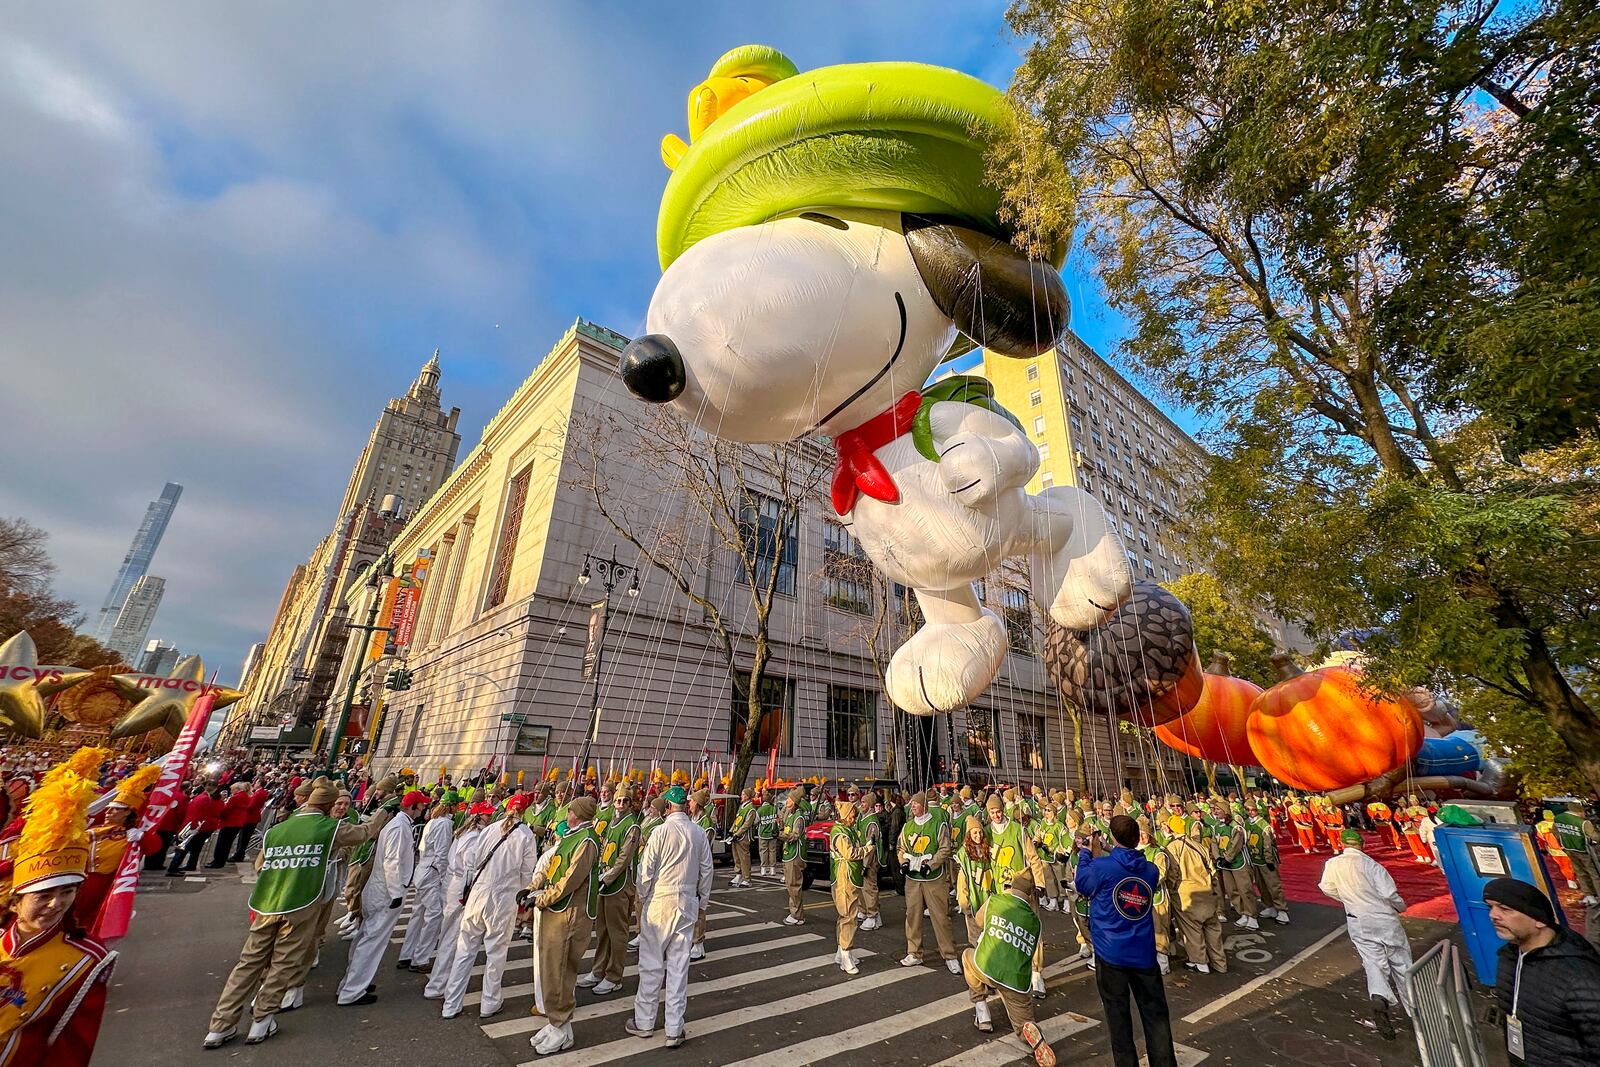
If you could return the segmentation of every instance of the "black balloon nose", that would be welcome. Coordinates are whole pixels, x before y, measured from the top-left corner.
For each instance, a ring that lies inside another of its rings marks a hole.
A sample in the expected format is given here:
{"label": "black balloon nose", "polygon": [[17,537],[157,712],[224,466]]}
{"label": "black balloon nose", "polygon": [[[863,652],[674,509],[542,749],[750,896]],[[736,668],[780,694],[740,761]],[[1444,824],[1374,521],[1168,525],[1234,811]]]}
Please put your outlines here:
{"label": "black balloon nose", "polygon": [[686,383],[685,367],[680,353],[675,344],[667,336],[651,334],[637,338],[628,344],[621,356],[620,373],[629,391],[637,397],[651,403],[664,404],[676,399],[684,390]]}

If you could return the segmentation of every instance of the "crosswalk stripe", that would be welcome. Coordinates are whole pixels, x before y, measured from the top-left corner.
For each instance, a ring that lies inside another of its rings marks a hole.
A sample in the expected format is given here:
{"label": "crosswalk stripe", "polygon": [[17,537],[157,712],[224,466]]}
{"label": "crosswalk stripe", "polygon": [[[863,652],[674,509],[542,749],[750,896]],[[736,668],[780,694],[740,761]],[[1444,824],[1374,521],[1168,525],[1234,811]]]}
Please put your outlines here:
{"label": "crosswalk stripe", "polygon": [[[745,917],[744,915],[732,912],[716,912],[708,914],[707,923]],[[396,927],[395,936],[391,936],[389,944],[398,944],[403,942],[404,927]],[[517,938],[510,942],[511,946],[526,946],[531,943],[526,939]]]}
{"label": "crosswalk stripe", "polygon": [[[754,971],[745,971],[702,982],[692,982],[687,992],[690,997],[736,989],[826,966],[836,966],[835,956],[830,954],[811,957]],[[621,995],[615,998],[582,1006],[574,1010],[573,1023],[613,1015],[633,1012],[635,1004],[633,995]],[[532,1032],[543,1027],[544,1017],[530,1015],[480,1027],[487,1037],[494,1038]],[[815,938],[785,939],[797,942]],[[871,956],[871,952],[863,952],[860,958]],[[532,990],[530,985],[525,987],[529,996]]]}
{"label": "crosswalk stripe", "polygon": [[[1002,1067],[1030,1054],[1031,1050],[1012,1033],[1001,1038],[987,1041],[980,1045],[942,1061],[933,1067]],[[1099,1021],[1073,1012],[1068,1012],[1038,1023],[1046,1042],[1056,1042],[1082,1031],[1099,1025]]]}
{"label": "crosswalk stripe", "polygon": [[[783,1067],[798,1063],[815,1063],[843,1053],[862,1050],[873,1044],[899,1036],[916,1027],[931,1025],[972,1007],[971,998],[963,983],[961,991],[938,1000],[836,1033],[824,1035],[739,1061],[726,1067]],[[1086,965],[1087,960],[1076,959],[1057,963],[1044,970],[1045,979]],[[903,974],[931,973],[923,968],[901,969]]]}
{"label": "crosswalk stripe", "polygon": [[[701,960],[692,961],[693,965],[723,959],[735,958],[768,950],[820,939],[820,934],[803,934],[790,937],[744,945],[716,949]],[[503,973],[532,969],[532,954],[527,957],[508,962]],[[471,974],[480,977],[485,971],[487,964],[474,966]],[[625,975],[636,974],[637,966],[631,964],[625,967]],[[592,953],[583,961],[592,966]],[[715,934],[707,936],[708,943],[716,939]],[[477,994],[469,994],[468,1003],[476,1003],[471,997]],[[531,985],[526,992],[531,994]],[[760,928],[765,928],[767,924],[761,924]],[[737,932],[748,932],[741,928]],[[513,995],[507,992],[506,996]]]}
{"label": "crosswalk stripe", "polygon": [[[782,925],[778,923],[762,922],[708,932],[707,943],[731,936],[735,936],[759,930],[775,928]],[[506,971],[531,968],[531,952],[528,957],[507,964]],[[475,975],[481,975],[485,972],[486,964],[475,966],[471,973]],[[719,951],[723,957],[747,954],[724,949]],[[585,960],[593,960],[593,950],[587,950]]]}
{"label": "crosswalk stripe", "polygon": [[[898,968],[863,976],[829,987],[688,1022],[690,1036],[702,1036],[752,1024],[768,1022],[778,1016],[805,1010],[927,974],[923,969]],[[665,1035],[659,1031],[652,1039],[643,1040],[630,1036],[581,1050],[574,1062],[582,1062],[586,1066],[609,1062],[665,1047]],[[541,1060],[523,1062],[519,1067],[530,1067]],[[783,1056],[781,1063],[795,1062],[791,1057]]]}

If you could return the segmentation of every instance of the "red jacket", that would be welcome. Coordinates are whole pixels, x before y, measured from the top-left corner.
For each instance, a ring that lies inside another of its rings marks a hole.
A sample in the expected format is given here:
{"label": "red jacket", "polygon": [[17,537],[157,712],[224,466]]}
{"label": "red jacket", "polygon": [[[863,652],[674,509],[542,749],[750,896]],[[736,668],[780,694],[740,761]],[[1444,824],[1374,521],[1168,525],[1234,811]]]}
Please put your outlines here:
{"label": "red jacket", "polygon": [[253,793],[248,794],[250,798],[246,820],[246,824],[258,824],[263,817],[264,809],[270,798],[269,791],[263,787],[257,787]]}
{"label": "red jacket", "polygon": [[241,791],[229,795],[223,803],[222,810],[221,825],[226,827],[239,828],[243,827],[246,823],[251,800],[250,793]]}
{"label": "red jacket", "polygon": [[223,809],[223,803],[203,792],[192,797],[189,802],[185,821],[185,825],[195,825],[200,832],[215,831],[220,828]]}
{"label": "red jacket", "polygon": [[185,823],[188,801],[188,797],[180,792],[166,812],[163,814],[156,827],[157,831],[175,834],[181,830]]}

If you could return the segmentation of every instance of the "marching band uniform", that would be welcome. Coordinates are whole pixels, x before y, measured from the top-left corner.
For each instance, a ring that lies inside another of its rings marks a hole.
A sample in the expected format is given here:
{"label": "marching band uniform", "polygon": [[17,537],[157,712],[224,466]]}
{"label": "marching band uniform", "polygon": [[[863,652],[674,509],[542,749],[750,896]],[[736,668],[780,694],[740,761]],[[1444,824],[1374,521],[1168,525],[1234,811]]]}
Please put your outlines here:
{"label": "marching band uniform", "polygon": [[[951,973],[960,974],[960,967],[952,935],[948,899],[948,872],[953,851],[948,817],[943,809],[928,805],[925,794],[919,793],[910,798],[911,814],[901,831],[898,843],[899,859],[905,874],[905,930],[909,952],[901,962],[904,967],[923,963],[922,920],[926,910],[938,949]],[[923,814],[915,814],[920,805]]]}
{"label": "marching band uniform", "polygon": [[14,845],[12,876],[13,910],[0,936],[0,1067],[87,1067],[94,1050],[104,1009],[108,983],[118,954],[71,928],[71,892],[61,904],[57,893],[34,899],[34,894],[81,885],[89,858],[86,810],[96,792],[93,784],[69,770],[59,769],[31,795],[27,821]]}
{"label": "marching band uniform", "polygon": [[958,908],[965,921],[969,943],[975,944],[981,930],[975,917],[994,890],[994,876],[990,860],[987,832],[976,814],[966,820],[960,844],[957,849],[957,881],[956,892]]}
{"label": "marching band uniform", "polygon": [[136,817],[145,807],[149,793],[161,773],[160,763],[150,763],[117,782],[116,792],[100,823],[90,828],[90,857],[85,879],[81,884],[73,908],[74,921],[81,929],[91,929],[114,883],[128,846],[136,842],[143,856],[148,857],[160,849],[158,835],[141,836],[130,822],[137,823]]}
{"label": "marching band uniform", "polygon": [[1314,816],[1311,810],[1297,798],[1292,797],[1287,805],[1287,810],[1296,835],[1299,846],[1306,855],[1317,851]]}

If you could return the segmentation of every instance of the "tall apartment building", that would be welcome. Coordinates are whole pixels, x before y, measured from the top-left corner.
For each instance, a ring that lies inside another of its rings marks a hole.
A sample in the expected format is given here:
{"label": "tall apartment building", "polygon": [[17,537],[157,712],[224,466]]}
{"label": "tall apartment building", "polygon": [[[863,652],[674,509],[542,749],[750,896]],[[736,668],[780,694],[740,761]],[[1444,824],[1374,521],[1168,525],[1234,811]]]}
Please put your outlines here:
{"label": "tall apartment building", "polygon": [[92,636],[104,645],[112,640],[112,632],[124,604],[138,579],[144,575],[150,565],[183,489],[181,485],[167,482],[159,498],[148,505],[144,518],[130,545],[117,575],[97,616]]}
{"label": "tall apartment building", "polygon": [[[694,596],[714,605],[735,627],[735,669],[730,667],[703,609],[628,546],[585,490],[585,443],[597,428],[651,417],[652,410],[628,395],[616,372],[625,337],[580,319],[555,345],[485,428],[482,439],[432,497],[421,503],[390,547],[397,568],[429,562],[403,662],[413,676],[410,690],[386,694],[380,680],[395,661],[373,659],[366,639],[348,635],[339,674],[322,709],[323,736],[331,736],[351,670],[360,669],[357,705],[390,702],[365,718],[371,763],[381,774],[408,765],[430,778],[442,767],[458,775],[492,767],[536,776],[546,767],[570,766],[581,750],[596,693],[602,710],[593,756],[602,766],[613,760],[694,767],[704,756],[728,765],[745,722],[738,672],[749,669],[751,609],[732,551],[683,492],[662,492],[648,458],[624,451],[607,464],[606,501],[632,501],[643,510],[642,539],[669,539],[692,568]],[[770,614],[771,660],[759,698],[767,708],[760,748],[778,747],[780,774],[858,777],[880,773],[892,748],[903,775],[913,753],[937,776],[964,762],[974,777],[1083,788],[1073,749],[1083,746],[1085,778],[1097,790],[1111,787],[1115,764],[1113,731],[1105,722],[1087,722],[1077,738],[1044,674],[1038,616],[1025,595],[999,575],[984,583],[983,596],[1009,622],[1013,645],[996,682],[975,705],[948,716],[904,722],[882,695],[881,662],[920,620],[905,590],[884,588],[820,493],[784,531],[754,469],[724,475],[743,486],[739,535],[755,538],[763,568],[775,568],[778,592]],[[591,557],[608,558],[615,546],[623,563],[640,567],[639,595],[611,597],[605,643],[592,677],[584,677],[588,624],[599,584],[579,582]],[[831,470],[832,454],[821,441],[791,445],[796,460]],[[373,594],[352,579],[341,614],[364,616]]]}
{"label": "tall apartment building", "polygon": [[137,578],[126,597],[113,625],[106,647],[118,653],[124,663],[134,666],[143,653],[148,634],[164,593],[165,579],[145,574]]}
{"label": "tall apartment building", "polygon": [[[289,577],[265,641],[247,664],[248,677],[240,679],[245,697],[230,709],[223,740],[230,743],[248,735],[248,727],[260,723],[304,728],[304,736],[310,738],[309,725],[331,693],[345,635],[344,594],[353,577],[376,559],[402,527],[402,515],[433,494],[454,466],[461,436],[455,431],[460,408],[441,408],[439,352],[435,350],[403,396],[392,398],[386,404],[351,472],[334,528],[318,543],[307,562],[296,567]],[[386,509],[385,500],[396,497],[399,508]]]}
{"label": "tall apartment building", "polygon": [[1074,485],[1096,494],[1116,522],[1136,578],[1160,582],[1192,570],[1186,544],[1172,527],[1187,488],[1198,470],[1204,452],[1185,432],[1071,331],[1056,350],[1029,361],[984,353],[982,371],[995,385],[996,399],[1019,418],[1039,451],[1042,463],[1028,490],[1035,492],[1053,485]]}
{"label": "tall apartment building", "polygon": [[137,666],[139,673],[157,677],[166,677],[170,675],[180,657],[179,650],[174,646],[168,645],[157,639],[152,639],[146,644],[144,652]]}

